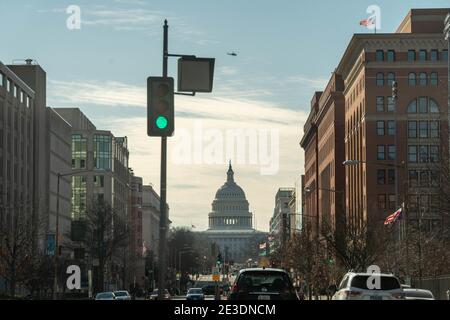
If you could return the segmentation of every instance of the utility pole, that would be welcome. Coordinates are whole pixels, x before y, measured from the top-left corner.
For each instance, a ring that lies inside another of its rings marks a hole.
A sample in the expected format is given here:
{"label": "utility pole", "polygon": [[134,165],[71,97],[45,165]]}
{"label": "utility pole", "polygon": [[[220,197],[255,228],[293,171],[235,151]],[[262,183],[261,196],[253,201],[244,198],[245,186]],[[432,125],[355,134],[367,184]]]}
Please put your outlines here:
{"label": "utility pole", "polygon": [[[164,294],[166,287],[166,251],[167,229],[167,207],[166,203],[167,179],[167,136],[161,136],[161,163],[160,186],[160,222],[159,239],[158,280],[158,299],[161,300],[164,298]],[[163,77],[167,78],[168,68],[168,23],[166,19],[164,22],[163,49]]]}

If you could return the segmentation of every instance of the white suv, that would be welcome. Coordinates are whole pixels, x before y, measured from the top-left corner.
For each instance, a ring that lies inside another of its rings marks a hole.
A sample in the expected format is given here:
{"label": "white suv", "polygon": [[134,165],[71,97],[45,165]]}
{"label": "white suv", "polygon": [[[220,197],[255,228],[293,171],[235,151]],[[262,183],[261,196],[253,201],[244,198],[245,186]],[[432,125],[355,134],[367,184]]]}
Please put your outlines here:
{"label": "white suv", "polygon": [[[349,272],[344,277],[332,298],[334,300],[401,300],[405,298],[405,295],[401,286],[401,284],[397,277],[391,274],[373,273],[359,273]],[[377,284],[377,281],[370,281],[374,279],[368,277],[380,277],[379,281],[380,287],[372,289],[372,284]]]}

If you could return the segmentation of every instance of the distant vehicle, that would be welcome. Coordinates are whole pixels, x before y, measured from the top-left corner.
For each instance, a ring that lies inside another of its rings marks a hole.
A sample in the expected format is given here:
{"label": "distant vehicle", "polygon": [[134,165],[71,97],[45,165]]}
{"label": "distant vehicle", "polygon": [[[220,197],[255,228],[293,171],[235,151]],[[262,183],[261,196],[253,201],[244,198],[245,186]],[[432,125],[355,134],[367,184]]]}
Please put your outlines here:
{"label": "distant vehicle", "polygon": [[433,293],[431,291],[422,289],[406,288],[404,288],[403,291],[405,295],[405,299],[408,300],[435,300]]}
{"label": "distant vehicle", "polygon": [[[332,298],[334,300],[404,300],[404,293],[398,278],[391,274],[362,273],[348,272],[343,278]],[[368,288],[368,282],[369,278],[375,276],[380,276],[380,289],[374,289]]]}
{"label": "distant vehicle", "polygon": [[95,300],[116,300],[116,296],[115,295],[113,292],[101,292],[103,293],[99,293],[95,296]]}
{"label": "distant vehicle", "polygon": [[116,296],[116,300],[131,300],[131,295],[127,292],[129,291],[122,290],[120,291],[114,291],[114,295]]}
{"label": "distant vehicle", "polygon": [[[215,295],[216,291],[216,284],[209,284],[202,287],[203,293],[206,295]],[[223,289],[221,285],[219,285],[219,293],[221,294],[223,293]]]}
{"label": "distant vehicle", "polygon": [[187,293],[186,298],[186,300],[191,300],[189,301],[198,300],[204,300],[204,294],[202,288],[190,288]]}
{"label": "distant vehicle", "polygon": [[[159,299],[158,295],[159,291],[159,289],[154,289],[150,296],[150,300],[157,300]],[[165,288],[164,295],[163,301],[164,300],[171,300],[171,296],[168,290],[166,289]]]}
{"label": "distant vehicle", "polygon": [[264,268],[250,268],[241,270],[236,278],[230,293],[229,296],[229,300],[298,300],[297,296],[288,273],[285,271],[280,269]]}

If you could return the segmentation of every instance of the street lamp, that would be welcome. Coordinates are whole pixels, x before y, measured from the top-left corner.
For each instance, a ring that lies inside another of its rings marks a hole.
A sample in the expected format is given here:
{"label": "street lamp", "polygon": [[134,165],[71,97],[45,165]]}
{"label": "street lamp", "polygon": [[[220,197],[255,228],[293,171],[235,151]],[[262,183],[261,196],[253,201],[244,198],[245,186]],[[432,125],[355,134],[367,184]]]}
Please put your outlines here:
{"label": "street lamp", "polygon": [[57,191],[56,208],[55,231],[55,240],[54,263],[54,286],[53,299],[55,300],[57,299],[58,285],[58,275],[59,241],[59,205],[60,181],[62,177],[70,176],[82,173],[90,172],[90,170],[81,170],[65,173],[57,173]]}

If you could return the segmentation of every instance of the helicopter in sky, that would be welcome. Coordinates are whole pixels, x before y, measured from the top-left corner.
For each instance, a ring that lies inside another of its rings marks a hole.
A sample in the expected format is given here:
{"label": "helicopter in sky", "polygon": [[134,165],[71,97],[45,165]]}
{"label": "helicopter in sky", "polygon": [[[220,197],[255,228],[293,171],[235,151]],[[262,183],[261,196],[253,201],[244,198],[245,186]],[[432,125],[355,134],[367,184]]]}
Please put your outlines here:
{"label": "helicopter in sky", "polygon": [[227,55],[231,56],[235,56],[236,58],[237,54],[237,53],[233,51],[232,52],[228,52]]}

